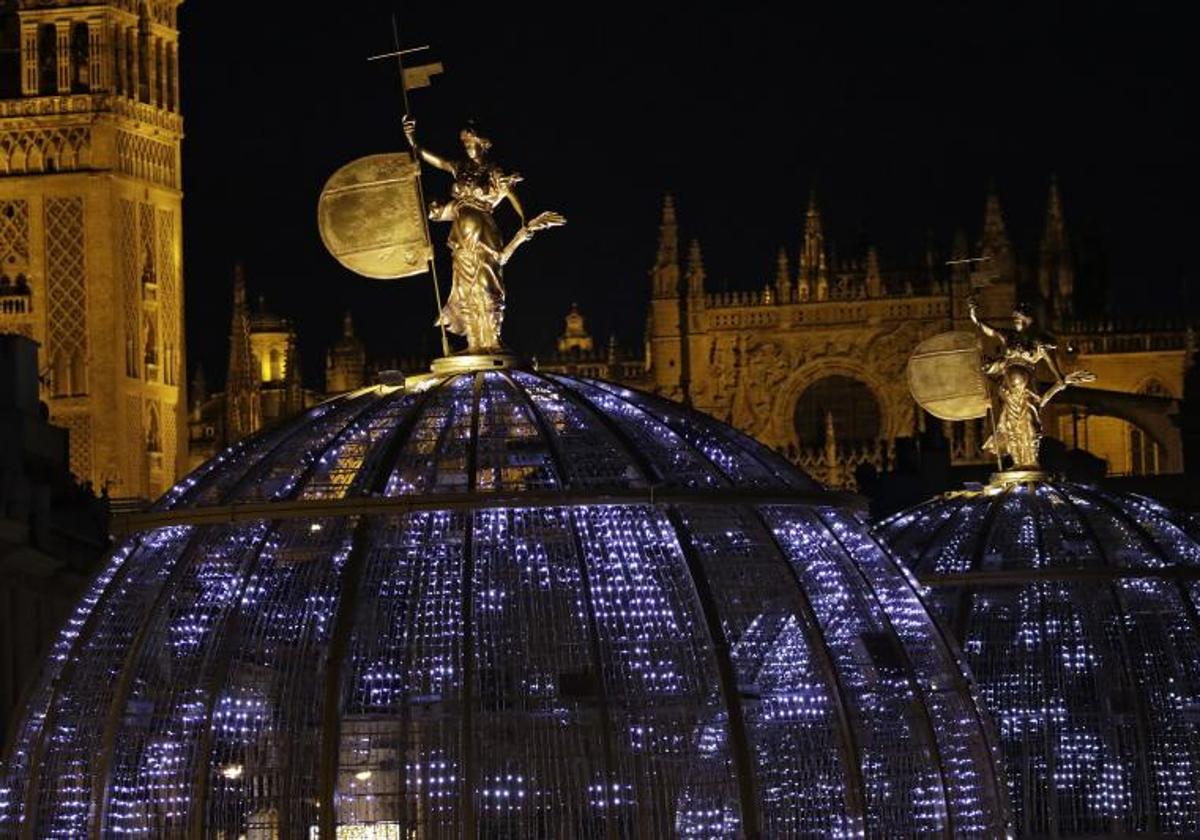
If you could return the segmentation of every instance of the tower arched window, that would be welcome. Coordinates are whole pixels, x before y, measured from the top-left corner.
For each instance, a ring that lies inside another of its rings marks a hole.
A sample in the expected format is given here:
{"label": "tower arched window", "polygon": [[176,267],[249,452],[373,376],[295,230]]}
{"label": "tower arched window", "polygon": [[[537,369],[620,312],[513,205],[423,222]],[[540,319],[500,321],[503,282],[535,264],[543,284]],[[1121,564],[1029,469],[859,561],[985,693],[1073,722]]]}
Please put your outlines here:
{"label": "tower arched window", "polygon": [[42,24],[38,29],[37,49],[38,65],[38,95],[53,95],[57,93],[57,32],[54,24]]}
{"label": "tower arched window", "polygon": [[161,108],[166,106],[166,70],[164,52],[164,45],[162,39],[155,39],[154,46],[154,60],[155,64],[154,85],[154,106]]}
{"label": "tower arched window", "polygon": [[73,395],[83,395],[87,394],[86,372],[85,362],[83,354],[79,352],[75,352],[70,358],[69,369],[69,393]]}
{"label": "tower arched window", "polygon": [[151,67],[151,46],[149,16],[145,5],[143,4],[140,10],[136,38],[138,100],[144,103],[150,103],[151,80],[149,75]]}
{"label": "tower arched window", "polygon": [[135,81],[135,73],[137,68],[136,59],[136,38],[134,29],[130,28],[125,31],[124,39],[125,47],[124,51],[125,61],[125,94],[130,98],[136,98]]}
{"label": "tower arched window", "polygon": [[166,49],[166,108],[172,112],[176,110],[177,70],[175,46],[169,44]]}
{"label": "tower arched window", "polygon": [[149,453],[161,453],[162,447],[159,418],[157,408],[152,404],[149,408],[148,414],[146,448]]}
{"label": "tower arched window", "polygon": [[70,50],[71,60],[71,92],[76,93],[85,93],[91,89],[92,81],[90,77],[91,68],[90,55],[90,36],[88,24],[84,22],[77,22],[72,25]]}

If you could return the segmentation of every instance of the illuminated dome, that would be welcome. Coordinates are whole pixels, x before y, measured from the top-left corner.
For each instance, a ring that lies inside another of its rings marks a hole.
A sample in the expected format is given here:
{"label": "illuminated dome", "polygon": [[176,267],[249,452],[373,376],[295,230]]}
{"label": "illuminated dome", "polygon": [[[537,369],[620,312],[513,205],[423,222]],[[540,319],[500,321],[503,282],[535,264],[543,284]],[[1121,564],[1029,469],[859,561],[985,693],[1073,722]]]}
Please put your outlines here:
{"label": "illuminated dome", "polygon": [[321,837],[923,836],[936,833],[995,836],[1005,824],[994,753],[961,671],[902,570],[879,549],[844,502],[733,430],[675,405],[607,384],[514,370],[433,375],[408,391],[380,386],[353,393],[234,446],[173,488],[112,556],[61,635],[18,727],[0,790],[0,833],[22,819],[38,837],[110,836]]}
{"label": "illuminated dome", "polygon": [[931,606],[962,644],[984,703],[998,722],[1015,829],[1024,836],[1089,836],[1146,832],[1157,835],[1200,836],[1200,638],[1196,607],[1200,599],[1200,531],[1197,522],[1142,497],[1111,494],[1067,483],[1034,482],[949,494],[885,521],[877,530],[932,594]]}

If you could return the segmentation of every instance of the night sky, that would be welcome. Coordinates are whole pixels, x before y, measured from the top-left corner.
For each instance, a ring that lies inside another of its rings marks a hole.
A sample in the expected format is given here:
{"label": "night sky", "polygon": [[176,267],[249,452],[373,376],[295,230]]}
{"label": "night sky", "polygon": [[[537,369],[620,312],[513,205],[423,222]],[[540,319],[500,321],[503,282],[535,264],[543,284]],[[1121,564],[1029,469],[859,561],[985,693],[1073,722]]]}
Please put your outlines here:
{"label": "night sky", "polygon": [[[251,296],[298,323],[306,384],[321,387],[324,349],[339,334],[342,312],[350,309],[373,358],[433,354],[438,346],[428,274],[399,281],[368,280],[342,269],[322,248],[315,222],[318,193],[331,172],[356,157],[403,147],[395,63],[365,58],[392,49],[391,14],[396,11],[404,46],[430,43],[447,73],[411,96],[421,142],[445,156],[459,157],[458,128],[473,117],[493,140],[492,158],[526,177],[519,190],[528,215],[551,208],[568,216],[569,226],[541,234],[508,264],[506,343],[528,353],[551,346],[570,302],[578,300],[598,341],[614,332],[625,346],[639,346],[663,193],[675,194],[684,236],[700,239],[712,290],[760,288],[774,276],[777,249],[785,245],[794,261],[809,189],[818,192],[829,239],[843,255],[877,244],[884,267],[917,264],[928,236],[946,248],[957,226],[977,237],[987,181],[994,178],[1019,255],[1037,247],[1050,175],[1058,173],[1072,241],[1089,252],[1120,307],[1141,313],[1197,313],[1200,301],[1183,299],[1196,276],[1195,98],[1185,13],[1157,5],[949,4],[775,4],[788,15],[741,2],[718,14],[687,5],[542,4],[412,4],[348,2],[305,8],[292,4],[187,2],[181,7],[188,366],[202,362],[211,386],[224,379],[233,262],[244,259]],[[444,197],[450,176],[426,171],[427,197]],[[442,224],[433,228],[445,294],[449,283]],[[504,205],[498,220],[509,234],[516,220]]]}

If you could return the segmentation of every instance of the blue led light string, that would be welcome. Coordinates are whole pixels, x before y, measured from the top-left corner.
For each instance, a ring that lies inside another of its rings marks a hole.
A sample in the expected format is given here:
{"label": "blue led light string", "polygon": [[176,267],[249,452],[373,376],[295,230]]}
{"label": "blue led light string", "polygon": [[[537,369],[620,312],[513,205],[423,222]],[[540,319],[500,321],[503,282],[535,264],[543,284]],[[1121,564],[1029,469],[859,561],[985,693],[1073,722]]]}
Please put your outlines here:
{"label": "blue led light string", "polygon": [[239,580],[230,615],[226,618],[217,652],[213,654],[216,665],[209,668],[209,677],[201,683],[206,700],[195,757],[191,787],[191,831],[195,837],[203,837],[206,812],[208,780],[214,768],[210,766],[213,715],[217,696],[228,677],[234,652],[234,641],[238,639],[242,612],[239,608],[246,590],[270,537],[278,533],[281,523],[273,521],[256,546],[247,551],[238,575]]}
{"label": "blue led light string", "polygon": [[778,538],[767,522],[761,509],[756,507],[748,507],[746,521],[752,522],[760,531],[760,537],[766,540],[794,584],[797,608],[800,614],[802,631],[818,662],[828,690],[833,699],[840,737],[839,744],[845,781],[847,803],[850,816],[857,819],[859,832],[865,834],[867,818],[866,786],[862,769],[862,752],[852,720],[852,713],[846,697],[846,692],[832,654],[804,585]]}
{"label": "blue led light string", "polygon": [[588,399],[557,379],[538,374],[526,374],[535,376],[549,387],[555,390],[584,413],[604,427],[618,444],[626,455],[642,474],[648,485],[652,487],[663,481],[662,474],[640,449],[633,442],[625,431],[604,412],[600,410]]}
{"label": "blue led light string", "polygon": [[[1100,505],[1118,519],[1128,524],[1141,540],[1146,549],[1168,567],[1174,565],[1175,561],[1163,551],[1159,543],[1138,519],[1103,492],[1085,492],[1080,488],[1071,488],[1088,498],[1091,503]],[[1145,707],[1145,689],[1130,672],[1128,677],[1133,693],[1143,743],[1148,749],[1150,723]],[[1196,613],[1181,579],[1176,578],[1176,583],[1190,621],[1193,635],[1200,632],[1200,626],[1196,622]],[[1148,828],[1151,832],[1157,829],[1159,809],[1173,803],[1153,801],[1148,804]],[[1128,662],[1133,662],[1124,621],[1120,621],[1119,634],[1125,659],[1122,663],[1128,673]],[[1100,543],[1088,520],[1078,513],[1078,505],[1068,492],[1059,492],[1081,518],[1099,547]],[[1122,616],[1129,615],[1129,611],[1115,581],[1109,585]],[[1146,749],[1138,754],[1146,762]],[[1200,788],[1200,782],[1193,777],[1193,785]],[[1196,817],[1191,815],[1194,822]]]}
{"label": "blue led light string", "polygon": [[[372,518],[363,516],[355,526],[351,550],[343,570],[343,588],[330,635],[325,673],[323,716],[320,737],[320,755],[318,761],[318,817],[321,837],[336,837],[336,792],[342,712],[341,682],[346,650],[353,625],[367,553],[366,533],[373,528]],[[380,455],[370,472],[362,469],[356,481],[361,490],[369,495],[382,493],[386,487],[395,460],[425,409],[437,385],[422,393],[403,420],[396,425],[392,435],[379,445]],[[402,761],[398,770],[402,786],[405,775]],[[402,787],[400,803],[406,802]],[[381,531],[384,526],[374,526],[374,530]]]}
{"label": "blue led light string", "polygon": [[[613,792],[617,784],[616,764],[613,745],[613,726],[600,642],[600,634],[584,545],[571,511],[567,510],[566,519],[577,563],[582,600],[585,606],[591,664],[597,685],[597,700],[600,719],[605,786],[603,797],[605,812],[605,835],[608,840],[617,840],[617,818],[612,808]],[[569,481],[565,458],[556,437],[542,412],[536,406],[526,390],[518,385],[506,374],[501,374],[510,387],[516,393],[545,440],[550,451],[553,469],[560,487],[567,487]]]}
{"label": "blue led light string", "polygon": [[[208,787],[214,768],[210,766],[213,718],[220,687],[226,682],[231,667],[235,640],[239,639],[243,610],[235,606],[240,604],[247,586],[253,577],[264,547],[279,534],[284,524],[282,520],[272,520],[268,533],[254,551],[248,552],[240,573],[232,613],[225,619],[224,626],[212,631],[221,633],[220,647],[214,655],[216,665],[208,667],[207,677],[201,680],[205,700],[191,781],[192,831],[197,836],[202,835],[207,811]],[[390,410],[395,398],[386,397],[368,401],[365,408],[356,414],[327,446],[327,450],[334,449],[357,429],[359,423],[368,417],[376,417]],[[294,499],[300,496],[322,462],[322,458],[310,458],[293,484],[287,498]],[[235,495],[239,488],[230,488],[229,495]]]}
{"label": "blue led light string", "polygon": [[[1130,669],[1131,651],[1125,626],[1125,618],[1129,612],[1118,591],[1112,576],[1106,586],[1115,608],[1115,625],[1119,656],[1116,663],[1108,662],[1106,670],[1115,668],[1124,673],[1130,692],[1135,714],[1135,723],[1140,749],[1135,750],[1135,779],[1147,796],[1145,813],[1148,821],[1144,829],[1154,832],[1157,827],[1157,803],[1150,783],[1146,762],[1150,748],[1149,725],[1144,704],[1143,687]],[[1076,517],[1108,568],[1117,569],[1122,565],[1110,552],[1105,542],[1096,531],[1089,517],[1085,516],[1070,493],[1052,485],[1046,489],[1065,501]],[[1110,741],[1110,748],[1115,759],[1125,758],[1118,743],[1113,740],[1115,722],[1110,715],[1103,718],[1104,730]],[[1097,638],[1104,638],[1104,628],[1096,625],[1093,618],[1093,632]],[[1114,829],[1121,833],[1120,816],[1116,813],[1109,815],[1114,822]],[[1142,829],[1136,822],[1136,814],[1129,814],[1135,821],[1131,828]],[[1091,618],[1092,614],[1089,610],[1084,613]],[[1147,544],[1152,545],[1152,541],[1146,540]]]}
{"label": "blue led light string", "polygon": [[216,469],[227,464],[237,464],[244,467],[243,476],[277,448],[279,444],[308,428],[315,418],[323,416],[351,398],[343,396],[304,412],[275,428],[248,435],[232,443],[186,476],[166,492],[163,496],[151,509],[164,511],[173,510],[182,505],[196,502],[196,497],[211,489],[223,479],[228,479],[228,469],[223,471]]}
{"label": "blue led light string", "polygon": [[149,607],[143,614],[137,630],[120,665],[116,683],[103,727],[98,756],[92,770],[91,810],[92,814],[90,836],[100,837],[110,794],[109,786],[111,763],[115,746],[116,732],[127,704],[134,670],[134,665],[141,653],[146,636],[153,625],[152,619],[174,593],[177,583],[189,569],[195,552],[203,544],[202,529],[196,529],[183,549],[170,574],[159,588]]}
{"label": "blue led light string", "polygon": [[[73,677],[74,667],[69,675],[65,667],[54,688],[54,703],[50,707],[43,723],[31,766],[33,767],[24,811],[25,817],[21,832],[22,840],[31,840],[39,835],[35,833],[40,827],[38,810],[42,773],[45,763],[43,759],[47,734],[57,731],[58,725],[56,711],[61,690],[65,688]],[[198,529],[193,529],[184,544],[175,554],[175,567],[151,599],[151,608],[143,612],[143,618],[153,613],[153,608],[167,591],[168,585],[186,564],[186,558],[194,544],[198,541]],[[86,637],[90,642],[91,633],[95,628],[94,620],[88,634],[80,633],[78,639],[80,646]],[[92,614],[98,617],[104,605],[103,597]],[[145,623],[143,619],[134,638],[138,638],[145,631]],[[125,567],[132,570],[135,557],[131,556]],[[78,658],[73,658],[69,664],[77,663]]]}
{"label": "blue led light string", "polygon": [[[753,762],[735,674],[730,658],[729,647],[700,560],[687,529],[683,525],[677,508],[668,508],[668,517],[684,552],[703,610],[716,653],[723,697],[727,708],[731,746],[738,772],[739,789],[747,832],[762,832],[759,802],[754,790]],[[608,387],[602,387],[610,395],[670,429],[699,459],[708,464],[726,484],[732,483],[729,475],[697,442],[654,415],[644,406],[630,400]],[[859,784],[857,805],[859,818],[865,820],[865,801],[862,796],[861,768],[856,747],[850,746],[846,772],[849,777],[847,791],[854,791],[856,779]],[[838,703],[845,703],[835,673],[831,678],[838,687]],[[803,589],[796,578],[798,590],[811,612]],[[854,734],[845,729],[844,735],[853,746]],[[828,652],[823,638],[814,647]],[[854,812],[855,804],[852,800],[850,811]],[[789,563],[783,563],[795,575]]]}
{"label": "blue led light string", "polygon": [[[941,536],[951,530],[951,525],[969,517],[971,505],[964,503],[943,519],[927,539],[927,547],[920,557],[913,560],[913,571],[920,569],[924,564],[928,552],[934,551],[936,546],[941,545]],[[954,617],[953,636],[960,650],[965,645],[967,629],[971,612],[973,608],[972,591],[970,585],[959,586],[958,603]],[[992,505],[988,510],[980,527],[974,552],[968,568],[973,569],[981,564],[983,554],[997,515],[998,506]],[[913,522],[905,530],[913,526]]]}
{"label": "blue led light string", "polygon": [[[919,709],[920,727],[938,769],[937,777],[941,790],[945,811],[945,820],[944,836],[952,839],[955,829],[954,815],[947,782],[947,771],[937,738],[935,726],[908,651],[900,641],[901,637],[892,623],[891,617],[885,609],[879,609],[878,618],[897,642],[896,650]],[[822,525],[838,546],[843,557],[849,562],[841,564],[843,568],[853,570],[846,572],[858,578],[875,602],[883,605],[872,582],[855,561],[853,555],[840,536],[818,508],[811,508],[811,515]],[[884,554],[885,562],[894,562],[889,554]]]}
{"label": "blue led light string", "polygon": [[[974,677],[969,668],[965,651],[969,618],[963,617],[961,631],[956,642],[948,635],[924,595],[920,586],[911,586],[912,594],[921,604],[930,617],[934,634],[941,640],[953,657],[969,688],[965,698],[985,742],[988,754],[989,789],[996,791],[1001,798],[999,805],[1002,821],[1011,826],[1011,804],[1008,800],[999,735],[992,717],[983,707],[977,692]],[[903,564],[892,553],[880,538],[877,529],[869,529],[865,535],[890,562],[894,562],[903,570]],[[968,507],[964,504],[961,509],[946,517],[936,530],[938,537],[945,531],[949,522],[957,519]],[[973,597],[970,601],[970,612],[974,611]],[[989,535],[994,528],[994,524],[988,528]],[[966,591],[970,587],[964,583],[962,588]],[[986,544],[981,534],[980,545]]]}
{"label": "blue led light string", "polygon": [[[427,496],[437,492],[439,487],[440,463],[436,455],[445,451],[447,438],[452,429],[456,429],[460,421],[458,414],[460,407],[454,391],[465,384],[474,384],[473,374],[458,374],[446,378],[426,391],[430,396],[423,404],[418,420],[407,432],[400,447],[391,461],[391,472],[382,495],[389,496],[418,495]],[[436,440],[429,450],[429,455],[424,458],[424,469],[417,481],[408,482],[408,486],[401,486],[403,469],[412,465],[404,461],[404,454],[419,444],[422,438],[415,436],[425,423],[438,422]]]}
{"label": "blue led light string", "polygon": [[[161,599],[175,590],[179,579],[191,564],[192,552],[187,550],[187,562],[181,562],[175,569],[169,584],[160,590],[159,599],[147,614],[128,650],[120,672],[102,737],[98,763],[93,773],[92,812],[92,834],[99,837],[106,826],[111,796],[112,770],[117,731],[132,688],[132,681],[148,632],[154,625],[153,618],[163,606]],[[337,418],[343,420],[338,431],[324,439],[323,449],[332,440],[345,433],[368,412],[379,409],[384,401],[370,398],[370,392],[362,392],[340,404],[349,412],[351,408],[357,407],[348,421],[338,412],[327,418],[331,424]],[[274,465],[272,458],[285,444],[292,441],[294,436],[287,436],[279,439],[253,469],[246,472],[225,494],[225,500],[235,500],[249,482],[260,480]],[[303,455],[286,498],[295,498],[303,484],[316,468],[319,458],[312,457],[313,449],[311,440],[305,449],[309,459],[306,464]],[[210,697],[206,716],[211,724],[212,702]],[[280,524],[275,522],[267,531],[275,532]],[[208,758],[202,755],[198,760],[201,764]],[[361,399],[361,405],[354,406]]]}
{"label": "blue led light string", "polygon": [[[145,544],[143,539],[136,537],[114,570],[111,565],[99,568],[88,589],[93,590],[100,585],[82,624],[61,655],[54,657],[54,661],[62,661],[62,668],[52,677],[48,677],[48,695],[43,710],[41,724],[32,735],[33,741],[28,764],[29,774],[25,781],[23,791],[10,790],[11,799],[21,801],[18,818],[22,825],[21,838],[30,837],[36,818],[37,789],[45,752],[45,734],[57,727],[57,702],[62,688],[71,681],[85,639],[90,639],[101,612],[100,608],[109,592],[124,585],[133,565],[132,560]],[[2,766],[6,774],[12,772],[19,735],[18,725],[25,722],[24,715],[15,713],[2,757],[9,757],[10,766]],[[69,627],[78,614],[78,608],[67,616],[64,627],[58,632],[59,641],[52,650],[57,652]],[[32,719],[32,711],[26,704],[30,697],[22,697],[22,703],[14,708],[23,710]],[[31,696],[38,683],[32,681],[25,690]],[[106,574],[112,574],[108,581],[101,585],[101,578]]]}
{"label": "blue led light string", "polygon": [[727,716],[727,737],[737,779],[742,822],[740,835],[750,840],[759,840],[762,836],[761,816],[755,782],[754,766],[734,667],[731,659],[730,648],[701,559],[688,529],[676,508],[667,508],[665,514],[684,557],[696,600],[700,607],[717,667],[721,695]]}
{"label": "blue led light string", "polygon": [[[460,715],[461,729],[462,771],[460,804],[462,820],[462,835],[466,838],[475,837],[478,831],[474,799],[477,769],[475,763],[473,732],[473,716],[475,664],[473,609],[475,560],[473,533],[478,524],[475,512],[468,512],[464,535],[461,601],[462,688],[460,693],[461,711]],[[483,373],[473,373],[470,441],[467,451],[467,466],[468,492],[474,493],[476,489],[480,401],[483,382]]]}
{"label": "blue led light string", "polygon": [[[723,630],[712,603],[711,592],[708,592],[708,603],[701,599],[706,618],[713,617],[709,628],[715,648],[719,641],[722,647],[717,654],[719,668],[728,669],[728,674],[721,670],[723,695],[728,710],[736,708],[736,714],[730,710],[730,739],[740,741],[734,745],[735,762],[740,752],[744,757],[738,771],[743,810],[754,815],[756,827],[760,823],[758,799],[753,792],[752,761],[749,757],[749,741],[728,649]],[[694,441],[652,414],[646,407],[625,398],[610,388],[601,388],[611,396],[632,407],[642,414],[668,428],[699,458],[710,466],[725,484],[731,483],[728,474]],[[856,780],[859,785],[857,806],[859,818],[865,820],[866,809],[858,751],[854,744],[854,734],[847,729],[843,732],[851,747],[846,771],[849,777],[847,791],[854,790]],[[686,530],[682,530],[677,509],[668,509],[677,538],[688,556],[688,567],[692,572],[694,582],[699,579],[707,592],[707,583],[689,538],[685,540]],[[837,695],[840,711],[845,712],[844,701],[837,675],[826,673],[827,680],[831,678],[838,687]],[[797,578],[797,587],[809,611],[807,618],[813,618],[806,596]],[[822,637],[814,647],[823,651],[828,657],[828,650]],[[607,413],[597,410],[597,414],[607,418]],[[726,684],[727,679],[732,681],[732,690]],[[740,785],[743,778],[747,780],[748,785]],[[733,725],[735,720],[739,723],[736,731]],[[848,720],[842,718],[843,725],[848,725]],[[854,808],[853,801],[850,808],[853,814]],[[785,565],[792,568],[785,560]]]}
{"label": "blue led light string", "polygon": [[[738,479],[706,452],[693,436],[699,432],[710,436],[760,467],[766,475],[771,476],[788,487],[796,487],[796,476],[801,476],[815,486],[816,482],[796,469],[794,476],[786,474],[763,456],[764,446],[731,427],[718,429],[716,423],[710,421],[702,414],[694,413],[690,416],[685,414],[673,403],[645,392],[599,380],[584,379],[584,381],[641,410],[670,429],[689,444],[692,449],[703,456],[726,478],[734,482]],[[689,431],[689,424],[694,424],[696,429]],[[633,395],[633,399],[626,396],[623,391]],[[654,412],[659,412],[661,416],[656,416]]]}

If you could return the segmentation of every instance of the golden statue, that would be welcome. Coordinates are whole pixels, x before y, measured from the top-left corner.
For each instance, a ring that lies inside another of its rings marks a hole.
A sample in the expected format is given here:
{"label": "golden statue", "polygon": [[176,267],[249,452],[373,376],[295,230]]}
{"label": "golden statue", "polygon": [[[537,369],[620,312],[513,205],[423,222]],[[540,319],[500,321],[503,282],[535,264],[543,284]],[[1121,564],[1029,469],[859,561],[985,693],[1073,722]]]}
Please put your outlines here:
{"label": "golden statue", "polygon": [[[449,161],[419,146],[415,139],[415,121],[405,118],[403,125],[405,136],[414,153],[431,166],[451,174],[454,178],[450,199],[447,203],[431,202],[428,217],[435,221],[449,221],[451,226],[447,242],[452,258],[452,289],[436,323],[467,339],[467,353],[495,352],[501,349],[500,337],[505,301],[502,269],[518,247],[540,230],[566,223],[558,213],[544,212],[527,222],[514,188],[522,177],[515,173],[505,173],[487,158],[491,142],[471,125],[459,133],[467,157],[462,161]],[[492,212],[506,198],[521,220],[521,227],[506,245]]]}
{"label": "golden statue", "polygon": [[[1036,336],[1030,328],[1033,320],[1026,306],[1019,303],[1013,308],[1013,329],[994,327],[979,319],[975,299],[968,300],[970,318],[984,335],[998,339],[1001,344],[1001,356],[986,363],[984,373],[998,380],[1000,407],[993,434],[982,447],[1000,456],[1007,455],[1012,459],[1012,470],[1038,469],[1038,452],[1042,436],[1041,409],[1065,387],[1095,380],[1095,375],[1088,371],[1078,370],[1063,376],[1055,357],[1056,345],[1041,336]],[[1036,387],[1037,364],[1043,360],[1056,380],[1044,393],[1039,394]]]}

